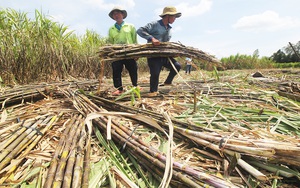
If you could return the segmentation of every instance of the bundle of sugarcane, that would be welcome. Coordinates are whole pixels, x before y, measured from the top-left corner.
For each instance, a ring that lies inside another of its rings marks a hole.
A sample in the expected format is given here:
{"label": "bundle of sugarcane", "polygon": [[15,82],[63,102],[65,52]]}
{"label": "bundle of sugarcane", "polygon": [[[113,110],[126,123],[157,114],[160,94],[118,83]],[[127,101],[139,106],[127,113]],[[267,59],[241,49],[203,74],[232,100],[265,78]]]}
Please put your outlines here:
{"label": "bundle of sugarcane", "polygon": [[[69,102],[65,103],[64,98],[48,99],[38,101],[33,104],[23,103],[6,108],[1,109],[0,114],[0,187],[17,187],[25,184],[36,185],[35,187],[88,187],[89,163],[89,158],[90,134],[87,134],[84,128],[84,120]],[[31,91],[35,92],[37,90],[32,87]],[[63,96],[61,93],[53,96]],[[76,114],[71,116],[70,114]]]}
{"label": "bundle of sugarcane", "polygon": [[77,81],[73,80],[75,81],[66,81],[47,83],[40,83],[33,85],[34,84],[28,85],[21,85],[15,86],[12,88],[0,92],[0,106],[5,107],[20,101],[35,101],[52,96],[53,93],[57,93],[55,91],[57,87],[63,88],[64,87],[74,88],[89,89],[88,87],[91,87],[99,82],[96,80],[91,80]]}
{"label": "bundle of sugarcane", "polygon": [[[58,120],[59,116],[52,114],[47,114],[42,116],[36,116],[35,118],[24,120],[21,122],[14,124],[5,124],[7,125],[6,129],[1,130],[1,138],[3,135],[5,139],[2,141],[0,149],[1,154],[0,155],[0,167],[1,175],[0,184],[2,184],[8,178],[9,178],[19,165],[25,161],[27,154],[31,152],[32,148],[36,146],[47,131],[50,130],[54,123]],[[14,132],[8,132],[8,130],[12,131]]]}
{"label": "bundle of sugarcane", "polygon": [[89,151],[90,143],[88,139],[90,138],[84,128],[84,120],[82,116],[75,115],[68,123],[60,139],[50,165],[44,185],[44,187],[88,187],[89,161],[88,155]]}
{"label": "bundle of sugarcane", "polygon": [[[99,128],[105,132],[106,132],[108,140],[110,133],[112,139],[120,144],[126,143],[126,147],[128,147],[129,152],[139,161],[143,164],[149,164],[153,165],[157,168],[163,170],[166,168],[167,159],[164,153],[152,147],[139,138],[139,137],[132,134],[131,130],[116,121],[110,119],[109,116],[121,116],[137,120],[148,124],[148,125],[156,128],[163,132],[165,131],[158,126],[157,122],[150,118],[145,116],[135,114],[123,113],[118,113],[108,112],[100,108],[85,96],[81,94],[71,94],[73,102],[76,108],[86,114],[89,119],[89,116],[95,117],[93,120],[94,124],[94,128]],[[178,161],[174,161],[172,174],[174,178],[173,183],[179,181],[181,185],[189,187],[199,187],[206,184],[216,187],[237,187],[229,181],[212,174],[204,172],[204,171],[198,168],[196,169],[191,166],[186,166]],[[131,137],[133,139],[127,139]]]}
{"label": "bundle of sugarcane", "polygon": [[189,47],[178,43],[170,42],[163,42],[159,45],[155,46],[152,43],[142,44],[116,45],[110,45],[104,46],[100,48],[99,53],[100,58],[104,61],[114,61],[122,59],[131,59],[145,57],[188,57],[195,59],[206,61],[213,63],[219,64],[221,62],[217,58],[201,50],[197,49],[193,47]]}
{"label": "bundle of sugarcane", "polygon": [[[201,149],[201,147],[194,148],[194,151],[203,154],[200,156],[208,156],[208,158],[212,158],[224,164],[224,175],[231,175],[234,169],[243,176],[239,171],[239,167],[260,181],[265,182],[269,181],[268,173],[273,173],[274,177],[276,174],[282,178],[300,177],[299,173],[292,169],[300,167],[300,161],[299,146],[299,140],[291,136],[273,133],[272,134],[266,130],[255,130],[251,131],[241,127],[235,126],[231,123],[234,133],[223,130],[222,131],[214,129],[203,128],[192,124],[179,121],[175,119],[172,119],[174,126],[174,131],[205,149]],[[136,109],[118,104],[95,96],[91,97],[93,102],[107,109],[118,109],[123,112],[137,113],[145,115],[157,120],[162,127],[165,126],[164,119],[161,114],[158,114],[152,111]],[[244,132],[248,133],[243,137]],[[229,162],[227,166],[225,161]],[[146,164],[145,160],[142,161]],[[252,138],[251,135],[255,135]]]}

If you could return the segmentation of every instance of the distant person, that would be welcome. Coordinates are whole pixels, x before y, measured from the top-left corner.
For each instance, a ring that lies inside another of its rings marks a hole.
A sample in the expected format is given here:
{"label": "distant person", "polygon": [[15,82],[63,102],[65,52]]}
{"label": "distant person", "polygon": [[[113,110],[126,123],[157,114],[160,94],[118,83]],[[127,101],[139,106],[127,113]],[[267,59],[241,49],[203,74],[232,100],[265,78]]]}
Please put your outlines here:
{"label": "distant person", "polygon": [[[181,15],[181,13],[177,11],[175,7],[170,6],[163,8],[163,14],[159,15],[162,19],[148,23],[143,27],[141,27],[137,30],[137,34],[141,37],[147,40],[148,43],[152,43],[154,45],[160,45],[160,42],[166,42],[170,41],[171,35],[171,28],[173,28],[169,25],[174,23],[176,18],[179,18]],[[163,85],[171,85],[173,80],[177,73],[174,69],[172,65],[169,61],[170,59],[178,72],[181,68],[181,66],[174,58],[170,57],[169,58],[165,57],[156,57],[152,58],[148,58],[147,60],[150,71],[150,91],[149,96],[155,96],[158,94],[159,76],[162,69],[164,67],[168,68],[170,71],[168,76],[165,81]]]}
{"label": "distant person", "polygon": [[[109,43],[114,44],[137,44],[137,37],[136,30],[133,24],[128,23],[123,20],[127,17],[127,11],[122,8],[118,6],[112,9],[109,14],[109,17],[116,21],[114,25],[109,28],[109,32],[108,39]],[[133,86],[137,86],[138,75],[137,70],[137,63],[135,59],[122,59],[124,60],[120,60],[113,62],[112,63],[113,77],[113,81],[114,87],[118,89],[111,94],[114,95],[119,95],[123,93],[124,89],[122,83],[122,75],[123,67],[125,66],[129,73],[131,80]]]}
{"label": "distant person", "polygon": [[188,57],[186,57],[185,61],[186,59],[186,69],[185,73],[188,74],[190,74],[192,65],[192,59]]}

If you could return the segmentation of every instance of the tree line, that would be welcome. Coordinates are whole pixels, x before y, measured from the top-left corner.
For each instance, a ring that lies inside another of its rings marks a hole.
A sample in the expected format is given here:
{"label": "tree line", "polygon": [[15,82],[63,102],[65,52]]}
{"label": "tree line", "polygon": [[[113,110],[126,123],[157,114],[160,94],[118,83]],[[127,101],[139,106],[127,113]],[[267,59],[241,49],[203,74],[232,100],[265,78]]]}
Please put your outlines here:
{"label": "tree line", "polygon": [[299,40],[296,44],[288,43],[290,44],[286,46],[274,53],[273,54],[271,57],[272,60],[277,63],[287,63],[300,62],[300,56],[299,58],[300,50],[300,42]]}

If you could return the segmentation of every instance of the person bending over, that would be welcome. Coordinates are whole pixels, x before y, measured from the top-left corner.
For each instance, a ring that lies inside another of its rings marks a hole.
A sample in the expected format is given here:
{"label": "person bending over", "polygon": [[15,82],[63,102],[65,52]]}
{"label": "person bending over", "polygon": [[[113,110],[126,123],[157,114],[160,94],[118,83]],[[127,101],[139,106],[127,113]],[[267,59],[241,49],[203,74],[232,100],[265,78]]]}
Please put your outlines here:
{"label": "person bending over", "polygon": [[[151,22],[142,27],[137,30],[137,34],[141,37],[147,40],[148,43],[152,43],[154,45],[160,45],[161,42],[166,42],[170,41],[171,37],[171,24],[173,24],[177,18],[181,17],[181,13],[177,11],[175,7],[170,6],[163,8],[163,13],[160,15],[161,19],[156,21]],[[170,71],[163,85],[171,85],[174,78],[181,68],[180,63],[176,61],[173,57],[154,57],[152,58],[147,58],[148,66],[150,70],[150,95],[154,96],[158,94],[159,76],[162,69],[164,67],[168,68]],[[176,70],[175,71],[172,65],[173,64]]]}

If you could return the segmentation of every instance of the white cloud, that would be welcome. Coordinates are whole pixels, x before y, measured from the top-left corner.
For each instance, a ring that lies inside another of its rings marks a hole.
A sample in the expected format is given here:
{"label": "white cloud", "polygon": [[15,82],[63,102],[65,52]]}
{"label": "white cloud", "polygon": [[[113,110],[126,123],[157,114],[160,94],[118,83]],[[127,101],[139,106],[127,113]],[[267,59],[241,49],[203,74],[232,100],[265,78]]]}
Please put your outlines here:
{"label": "white cloud", "polygon": [[213,3],[212,0],[201,0],[199,4],[195,5],[190,4],[186,2],[178,4],[176,7],[178,10],[178,11],[182,12],[182,13],[184,17],[189,17],[198,16],[203,14],[207,12],[212,9],[211,8]]}
{"label": "white cloud", "polygon": [[260,14],[249,16],[245,16],[239,19],[233,26],[234,29],[240,30],[251,31],[255,32],[264,31],[272,31],[284,29],[288,29],[294,27],[300,26],[300,20],[297,20],[290,17],[280,17],[279,14],[273,11],[268,10]]}

